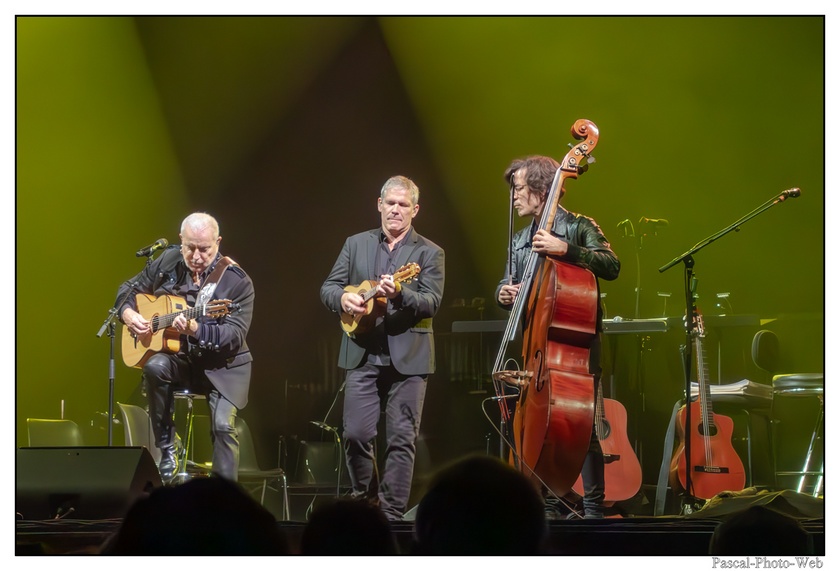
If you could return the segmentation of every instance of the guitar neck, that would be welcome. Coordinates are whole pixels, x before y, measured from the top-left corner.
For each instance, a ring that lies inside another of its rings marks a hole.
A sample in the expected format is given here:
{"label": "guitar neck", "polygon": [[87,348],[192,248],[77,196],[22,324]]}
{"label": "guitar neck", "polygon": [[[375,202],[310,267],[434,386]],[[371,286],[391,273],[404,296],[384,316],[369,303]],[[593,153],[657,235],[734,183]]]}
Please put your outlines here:
{"label": "guitar neck", "polygon": [[151,321],[152,327],[152,331],[155,332],[172,326],[175,318],[180,315],[184,315],[187,320],[193,319],[202,316],[205,311],[206,304],[201,304],[194,307],[190,307],[182,311],[153,317]]}
{"label": "guitar neck", "polygon": [[377,295],[375,287],[366,291],[362,294],[363,304],[367,303],[369,301]]}
{"label": "guitar neck", "polygon": [[[410,267],[403,267],[395,273],[392,277],[395,284],[398,284],[412,278],[415,274]],[[372,288],[362,293],[363,303],[366,303],[373,298],[377,296],[377,292],[375,287]],[[377,282],[371,282],[374,284]]]}
{"label": "guitar neck", "polygon": [[596,433],[599,440],[603,440],[607,436],[604,433],[604,420],[605,416],[604,409],[603,392],[602,385],[599,381],[598,386],[598,390],[596,395],[595,418]]}
{"label": "guitar neck", "polygon": [[698,387],[698,395],[700,399],[702,416],[704,423],[713,424],[713,411],[708,369],[705,358],[705,350],[702,341],[702,337],[698,336],[695,339],[695,348],[697,369]]}

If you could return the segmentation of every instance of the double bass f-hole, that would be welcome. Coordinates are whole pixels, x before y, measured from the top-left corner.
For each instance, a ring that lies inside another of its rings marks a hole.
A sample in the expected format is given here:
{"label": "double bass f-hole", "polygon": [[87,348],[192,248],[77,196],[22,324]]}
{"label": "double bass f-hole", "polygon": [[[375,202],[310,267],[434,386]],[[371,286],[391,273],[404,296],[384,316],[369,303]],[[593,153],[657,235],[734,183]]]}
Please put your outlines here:
{"label": "double bass f-hole", "polygon": [[536,379],[534,383],[534,388],[537,392],[542,391],[545,386],[545,378],[542,370],[543,354],[541,351],[537,351],[534,356],[534,363],[536,366],[536,374],[535,372]]}

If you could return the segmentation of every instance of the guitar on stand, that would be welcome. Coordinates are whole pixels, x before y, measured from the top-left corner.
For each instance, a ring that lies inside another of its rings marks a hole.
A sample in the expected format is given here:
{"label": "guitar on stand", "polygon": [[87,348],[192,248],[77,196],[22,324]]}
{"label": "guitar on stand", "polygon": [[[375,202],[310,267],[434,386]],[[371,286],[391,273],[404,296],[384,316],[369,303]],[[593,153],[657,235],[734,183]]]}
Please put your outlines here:
{"label": "guitar on stand", "polygon": [[[714,413],[704,352],[703,341],[705,335],[702,316],[695,312],[693,342],[696,361],[698,388],[698,400],[685,405],[678,411],[676,428],[680,443],[671,461],[670,478],[673,489],[685,491],[693,497],[708,500],[724,490],[737,491],[744,489],[746,478],[744,466],[731,442],[734,426],[733,420],[729,417]],[[686,483],[686,442],[690,438],[690,487]],[[686,435],[686,405],[691,408],[689,418],[693,419]]]}
{"label": "guitar on stand", "polygon": [[[686,316],[697,315],[695,306],[697,279],[694,270],[695,263],[694,254],[734,230],[740,230],[745,223],[774,206],[801,195],[801,191],[797,186],[781,192],[725,228],[700,241],[687,251],[679,255],[658,269],[661,274],[682,261],[684,269]],[[698,496],[691,496],[697,490],[692,481],[694,477],[694,468],[690,469],[671,466],[674,481],[683,481],[682,509],[686,513],[693,511]],[[677,422],[685,428],[681,436],[685,437],[685,460],[694,466],[714,468],[714,458],[707,459],[700,465],[692,463],[696,458],[693,452],[693,420],[692,409],[696,408],[692,402],[692,406],[684,407],[679,412],[685,411],[684,423]],[[691,389],[690,374],[692,341],[697,342],[698,337],[696,324],[686,320],[686,343],[683,357],[686,400],[690,403]],[[721,420],[726,417],[713,415],[707,431],[700,435],[700,445],[705,447],[714,437],[720,448],[725,448],[727,443],[721,441],[719,434],[712,436],[709,432],[713,426],[716,431],[723,428],[714,423],[715,419]],[[711,400],[705,386],[699,388],[699,393],[708,405],[710,413]],[[714,475],[703,470],[698,472],[701,479],[714,480]],[[656,510],[661,509],[665,500],[658,492],[656,502]],[[734,451],[729,457],[744,469]],[[742,490],[745,479],[742,475],[740,485]],[[704,427],[710,419],[703,419]],[[706,376],[705,370],[701,375]],[[731,418],[729,424],[731,431]]]}
{"label": "guitar on stand", "polygon": [[[595,417],[595,430],[599,440],[604,458],[604,473],[605,495],[604,502],[608,504],[629,499],[638,492],[642,484],[642,472],[640,463],[629,441],[627,433],[627,411],[619,401],[603,397],[602,383],[599,383],[596,402]],[[580,496],[584,496],[583,478],[579,476],[572,489]]]}

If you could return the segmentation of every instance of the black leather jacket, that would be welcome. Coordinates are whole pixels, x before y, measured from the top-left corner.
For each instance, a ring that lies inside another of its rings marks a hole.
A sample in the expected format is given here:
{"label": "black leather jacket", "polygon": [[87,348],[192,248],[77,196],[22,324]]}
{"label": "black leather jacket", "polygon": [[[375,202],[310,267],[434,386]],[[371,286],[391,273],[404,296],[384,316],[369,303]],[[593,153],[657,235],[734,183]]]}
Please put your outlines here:
{"label": "black leather jacket", "polygon": [[[568,243],[568,252],[559,260],[588,269],[599,279],[611,281],[618,277],[620,269],[620,262],[600,228],[592,218],[570,212],[558,206],[551,233]],[[501,287],[509,283],[508,279],[512,272],[512,284],[520,283],[527,259],[531,251],[531,239],[536,230],[536,221],[519,232],[513,237],[513,271],[506,267],[503,279],[499,282],[494,296],[501,308],[510,310],[512,305],[504,305],[498,302]],[[602,315],[602,308],[599,300],[598,317],[599,331]]]}

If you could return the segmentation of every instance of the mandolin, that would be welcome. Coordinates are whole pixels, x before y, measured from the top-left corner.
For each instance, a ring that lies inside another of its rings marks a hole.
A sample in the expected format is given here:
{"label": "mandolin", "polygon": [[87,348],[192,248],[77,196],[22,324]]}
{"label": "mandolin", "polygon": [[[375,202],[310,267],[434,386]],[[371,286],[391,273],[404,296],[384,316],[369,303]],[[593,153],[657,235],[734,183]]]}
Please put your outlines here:
{"label": "mandolin", "polygon": [[216,300],[189,308],[185,299],[177,296],[169,295],[155,296],[144,294],[136,294],[137,312],[151,323],[151,333],[138,337],[132,334],[124,324],[122,330],[122,356],[126,367],[141,368],[150,357],[158,352],[177,353],[180,349],[180,333],[171,326],[177,316],[183,314],[188,320],[204,316],[218,318],[239,310],[239,305],[227,299]]}
{"label": "mandolin", "polygon": [[[603,397],[602,386],[599,382],[595,410],[595,430],[599,440],[604,458],[604,468],[605,502],[613,502],[626,500],[634,496],[641,489],[642,479],[642,472],[640,464],[627,436],[627,411],[619,401]],[[578,478],[572,489],[582,497],[584,493],[582,478]]]}
{"label": "mandolin", "polygon": [[[723,491],[738,491],[744,488],[746,480],[744,465],[731,443],[734,426],[732,418],[714,413],[703,346],[704,328],[701,314],[696,314],[692,335],[696,361],[699,400],[690,402],[692,426],[688,427],[688,435],[685,428],[686,410],[685,404],[677,413],[676,427],[680,442],[670,464],[670,479],[673,489],[686,491],[696,498],[709,499]],[[685,445],[688,437],[690,441],[691,489],[686,490],[686,466]]]}
{"label": "mandolin", "polygon": [[[384,314],[386,309],[387,301],[384,296],[377,296],[376,289],[378,281],[367,280],[356,286],[349,285],[345,287],[344,291],[361,295],[366,308],[365,312],[360,314],[352,314],[342,311],[340,315],[340,325],[343,331],[349,336],[368,332],[375,326],[376,318]],[[409,283],[420,273],[421,267],[416,263],[412,262],[401,267],[393,275],[393,280],[396,284]]]}

